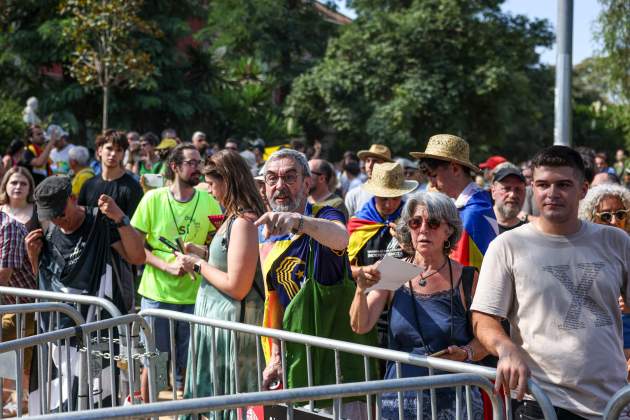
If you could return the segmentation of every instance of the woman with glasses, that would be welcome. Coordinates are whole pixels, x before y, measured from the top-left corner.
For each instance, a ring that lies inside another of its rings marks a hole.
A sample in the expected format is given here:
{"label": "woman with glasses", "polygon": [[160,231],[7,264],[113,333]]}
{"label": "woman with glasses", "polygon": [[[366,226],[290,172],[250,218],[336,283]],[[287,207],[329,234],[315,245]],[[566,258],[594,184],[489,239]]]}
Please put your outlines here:
{"label": "woman with glasses", "polygon": [[[589,189],[584,199],[580,202],[579,215],[580,219],[600,224],[612,226],[630,233],[630,224],[628,224],[627,219],[630,215],[630,191],[626,188],[620,185],[614,184],[602,184]],[[628,377],[630,380],[630,313],[625,313],[627,309],[630,312],[630,308],[620,297],[620,305],[624,313],[622,313],[624,344],[624,352],[628,361]]]}
{"label": "woman with glasses", "polygon": [[[462,225],[456,208],[452,200],[442,193],[427,192],[416,195],[407,202],[402,212],[398,238],[409,238],[415,254],[407,260],[423,269],[422,273],[395,291],[376,289],[366,294],[365,290],[378,283],[383,273],[370,272],[358,277],[355,297],[350,310],[352,329],[358,333],[368,333],[374,326],[386,303],[390,301],[389,336],[389,349],[421,355],[429,355],[462,362],[475,362],[485,357],[487,353],[472,334],[467,314],[477,276],[474,268],[462,266],[448,257],[461,234]],[[455,418],[456,410],[455,390],[436,390],[438,418]],[[398,393],[382,395],[382,417],[388,419],[398,418]],[[403,394],[404,419],[416,417],[416,392]],[[427,376],[429,371],[425,368],[402,364],[401,377]],[[483,414],[481,396],[476,388],[473,392],[473,418],[481,418]],[[423,416],[429,416],[431,412],[430,394],[424,391],[422,398]],[[385,378],[397,378],[396,364],[388,361]]]}
{"label": "woman with glasses", "polygon": [[[236,151],[223,150],[207,159],[204,171],[209,190],[225,210],[224,221],[209,246],[207,261],[192,253],[187,255],[178,254],[178,260],[182,261],[185,271],[200,273],[204,279],[200,287],[195,305],[195,315],[207,318],[239,322],[260,326],[263,318],[264,290],[258,256],[258,230],[253,224],[265,211],[248,166],[245,161]],[[189,352],[185,393],[185,398],[219,395],[231,395],[241,392],[253,392],[258,390],[257,375],[256,336],[248,334],[233,334],[228,330],[213,330],[209,327],[198,326],[192,338],[196,353]],[[213,419],[232,419],[237,417],[234,409],[221,412],[208,413],[207,417]],[[196,370],[193,370],[193,357],[196,363]]]}

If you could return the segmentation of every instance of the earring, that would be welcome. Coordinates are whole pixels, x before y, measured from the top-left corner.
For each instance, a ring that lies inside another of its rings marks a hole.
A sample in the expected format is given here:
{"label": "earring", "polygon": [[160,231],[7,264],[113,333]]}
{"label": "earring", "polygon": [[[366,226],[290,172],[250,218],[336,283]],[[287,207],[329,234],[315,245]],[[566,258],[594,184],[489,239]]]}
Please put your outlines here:
{"label": "earring", "polygon": [[450,240],[447,239],[444,244],[444,249],[450,249],[451,247],[451,245]]}

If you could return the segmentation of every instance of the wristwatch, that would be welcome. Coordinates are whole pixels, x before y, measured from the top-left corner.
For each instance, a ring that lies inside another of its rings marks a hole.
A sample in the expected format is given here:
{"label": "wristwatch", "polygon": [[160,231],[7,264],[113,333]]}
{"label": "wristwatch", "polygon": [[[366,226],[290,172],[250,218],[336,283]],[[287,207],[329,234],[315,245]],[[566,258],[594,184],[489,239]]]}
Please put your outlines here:
{"label": "wristwatch", "polygon": [[195,262],[193,267],[193,271],[198,274],[201,274],[201,261],[196,261],[198,262]]}
{"label": "wristwatch", "polygon": [[130,224],[130,220],[128,216],[126,214],[119,222],[115,224],[116,228],[118,228],[131,225]]}

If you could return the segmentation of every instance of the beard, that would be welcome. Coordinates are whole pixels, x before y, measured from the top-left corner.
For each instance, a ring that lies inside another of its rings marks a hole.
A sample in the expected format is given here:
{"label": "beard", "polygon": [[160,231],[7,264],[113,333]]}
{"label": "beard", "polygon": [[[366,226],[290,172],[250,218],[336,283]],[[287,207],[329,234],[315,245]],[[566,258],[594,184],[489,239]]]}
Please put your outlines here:
{"label": "beard", "polygon": [[181,182],[191,187],[194,187],[199,184],[199,175],[194,175],[187,178],[181,178]]}
{"label": "beard", "polygon": [[519,213],[520,209],[517,205],[513,204],[501,204],[503,205],[498,205],[496,208],[497,210],[500,214],[503,219],[512,219],[516,217]]}
{"label": "beard", "polygon": [[[291,197],[290,192],[286,189],[276,191],[269,201],[270,206],[274,212],[293,212],[297,211],[304,202],[306,195],[303,189],[297,193],[295,197]],[[287,203],[282,204],[278,204],[276,201],[277,197],[282,194],[283,194],[288,201]]]}

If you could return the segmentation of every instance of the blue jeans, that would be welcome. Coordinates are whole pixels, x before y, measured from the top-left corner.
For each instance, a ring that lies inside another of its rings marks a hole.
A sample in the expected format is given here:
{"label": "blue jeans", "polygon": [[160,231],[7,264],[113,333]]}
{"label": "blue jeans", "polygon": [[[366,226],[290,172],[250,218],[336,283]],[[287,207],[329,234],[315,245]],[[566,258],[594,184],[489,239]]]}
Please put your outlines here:
{"label": "blue jeans", "polygon": [[[173,338],[175,345],[176,375],[176,387],[183,389],[184,382],[184,378],[182,374],[186,368],[190,335],[189,324],[185,322],[178,321],[174,321],[174,327],[175,337]],[[160,352],[171,352],[169,319],[150,316],[144,316],[146,320],[152,328],[155,338],[156,349]],[[156,301],[142,296],[141,303],[141,309],[162,309],[175,311],[190,314],[194,313],[195,304],[174,304]],[[168,356],[173,358],[173,355]]]}

